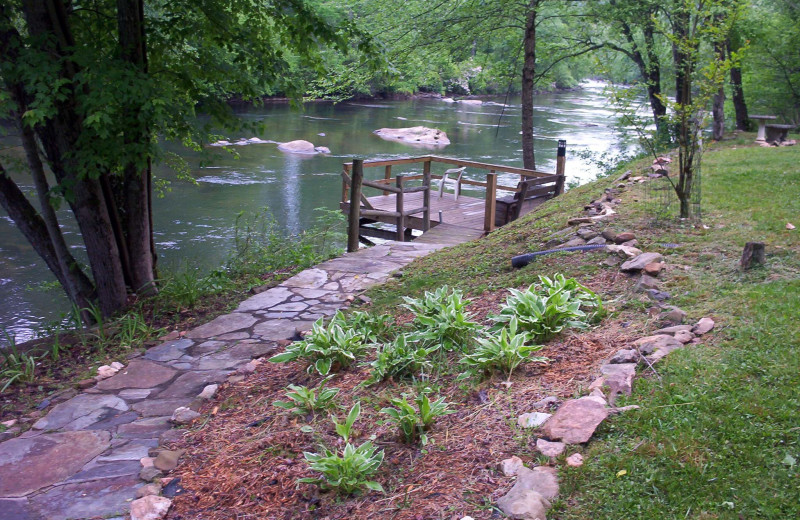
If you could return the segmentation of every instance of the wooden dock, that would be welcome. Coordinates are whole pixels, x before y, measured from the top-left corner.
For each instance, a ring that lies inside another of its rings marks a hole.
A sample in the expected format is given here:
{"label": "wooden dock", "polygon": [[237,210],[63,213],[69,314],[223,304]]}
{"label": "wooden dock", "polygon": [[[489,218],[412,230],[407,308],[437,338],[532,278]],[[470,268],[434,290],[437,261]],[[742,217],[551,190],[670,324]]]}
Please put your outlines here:
{"label": "wooden dock", "polygon": [[[413,240],[419,243],[458,244],[478,237],[528,212],[546,200],[562,193],[564,186],[564,158],[565,142],[559,141],[557,173],[551,173],[499,165],[433,156],[368,162],[357,160],[343,165],[341,210],[349,216],[348,233],[348,251],[357,250],[359,241],[370,243],[367,237],[401,241]],[[392,176],[392,167],[396,165],[412,165],[421,165],[422,172]],[[515,186],[498,185],[498,173],[518,174],[520,182]],[[384,179],[364,180],[364,168],[384,167]],[[463,184],[483,191],[483,196],[461,195]],[[362,192],[363,187],[381,191],[383,194],[366,197]],[[433,173],[432,166],[439,163],[451,168],[439,173]],[[475,180],[475,170],[485,171],[485,180]],[[506,191],[513,195],[498,198],[498,191]],[[461,176],[467,167],[471,174],[469,179]],[[412,230],[424,231],[420,236],[414,236]],[[350,200],[359,200],[360,204],[352,205]]]}

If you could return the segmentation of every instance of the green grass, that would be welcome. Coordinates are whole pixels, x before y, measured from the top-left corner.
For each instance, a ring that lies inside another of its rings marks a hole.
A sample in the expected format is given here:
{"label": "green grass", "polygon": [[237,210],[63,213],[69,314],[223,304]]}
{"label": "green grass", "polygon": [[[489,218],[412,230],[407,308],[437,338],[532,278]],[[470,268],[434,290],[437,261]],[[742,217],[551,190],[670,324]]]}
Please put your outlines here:
{"label": "green grass", "polygon": [[[633,395],[620,404],[638,404],[642,409],[606,420],[584,452],[586,463],[578,469],[561,465],[562,493],[547,517],[553,519],[800,518],[800,242],[800,230],[786,230],[787,221],[800,228],[800,147],[773,148],[743,147],[750,136],[708,149],[703,162],[703,228],[675,222],[655,226],[649,221],[644,187],[636,187],[624,194],[619,216],[608,225],[614,230],[635,230],[642,249],[663,252],[669,264],[687,267],[670,271],[664,288],[692,320],[711,314],[718,326],[701,344],[678,351],[657,366],[659,377],[638,378]],[[614,176],[573,190],[546,205],[541,210],[481,240],[429,256],[406,269],[403,279],[372,292],[379,308],[394,306],[401,294],[416,294],[445,283],[471,294],[530,284],[538,274],[563,273],[581,280],[608,268],[598,265],[601,258],[591,255],[549,255],[520,270],[510,269],[510,256],[541,248],[548,235],[566,226],[566,219],[612,184]],[[767,243],[767,265],[743,273],[737,268],[742,249],[748,240]],[[645,321],[647,303],[623,296],[615,307],[616,316]],[[658,245],[669,241],[681,244],[678,249],[666,249]]]}

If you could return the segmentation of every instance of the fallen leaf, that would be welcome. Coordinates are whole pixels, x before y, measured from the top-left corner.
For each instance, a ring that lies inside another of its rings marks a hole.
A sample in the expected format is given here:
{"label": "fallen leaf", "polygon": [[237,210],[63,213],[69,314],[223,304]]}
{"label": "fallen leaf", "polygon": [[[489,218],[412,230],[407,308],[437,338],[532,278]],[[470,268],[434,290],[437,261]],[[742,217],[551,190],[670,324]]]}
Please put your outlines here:
{"label": "fallen leaf", "polygon": [[627,471],[625,470],[619,470],[616,475],[617,477],[621,477],[627,474]]}
{"label": "fallen leaf", "polygon": [[793,224],[789,223],[786,224],[786,229],[789,230],[794,230],[796,228]]}
{"label": "fallen leaf", "polygon": [[785,458],[782,460],[782,464],[786,465],[790,467],[794,467],[796,464],[796,460],[792,455],[788,454],[787,454]]}

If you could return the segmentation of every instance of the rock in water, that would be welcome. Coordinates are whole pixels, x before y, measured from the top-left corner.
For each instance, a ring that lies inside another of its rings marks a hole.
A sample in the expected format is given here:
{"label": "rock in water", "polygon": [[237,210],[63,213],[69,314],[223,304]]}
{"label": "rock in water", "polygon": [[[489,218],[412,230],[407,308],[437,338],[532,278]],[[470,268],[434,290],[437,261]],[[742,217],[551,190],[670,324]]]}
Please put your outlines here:
{"label": "rock in water", "polygon": [[373,131],[374,134],[385,140],[400,142],[405,144],[441,147],[451,144],[445,132],[439,130],[420,126],[407,128],[383,128]]}
{"label": "rock in water", "polygon": [[278,145],[278,149],[283,152],[303,154],[315,154],[319,153],[315,148],[313,143],[303,140],[289,141],[291,142],[282,143]]}

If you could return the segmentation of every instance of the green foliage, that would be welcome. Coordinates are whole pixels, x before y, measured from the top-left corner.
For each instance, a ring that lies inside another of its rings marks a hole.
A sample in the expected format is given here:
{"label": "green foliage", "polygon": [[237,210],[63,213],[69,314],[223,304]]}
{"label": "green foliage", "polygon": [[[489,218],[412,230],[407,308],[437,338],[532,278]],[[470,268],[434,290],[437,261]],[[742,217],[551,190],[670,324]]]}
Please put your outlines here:
{"label": "green foliage", "polygon": [[161,335],[165,329],[158,329],[148,324],[144,318],[139,312],[131,311],[122,316],[116,323],[119,329],[115,339],[122,345],[130,347],[136,347],[141,346],[146,342]]}
{"label": "green foliage", "polygon": [[5,336],[8,344],[5,348],[0,348],[0,357],[2,357],[2,365],[0,365],[0,381],[3,385],[0,392],[4,392],[9,386],[15,383],[33,383],[36,378],[36,357],[17,350],[15,339],[4,330],[2,331]]}
{"label": "green foliage", "polygon": [[480,325],[475,322],[469,321],[470,316],[464,309],[471,301],[462,299],[462,292],[458,290],[452,290],[445,285],[432,292],[425,292],[422,298],[415,299],[407,297],[403,298],[405,302],[402,306],[414,313],[415,317],[413,324],[416,328],[415,337],[429,344],[440,345],[443,350],[465,349],[476,331],[480,329]]}
{"label": "green foliage", "polygon": [[389,421],[398,427],[406,442],[413,443],[418,441],[424,446],[428,443],[427,433],[438,417],[456,412],[447,408],[451,405],[442,397],[432,402],[428,396],[428,392],[423,390],[414,400],[414,404],[410,403],[405,395],[401,398],[395,398],[390,401],[393,407],[384,407],[380,412],[389,416]]}
{"label": "green foliage", "polygon": [[384,343],[378,346],[375,360],[368,364],[372,369],[370,377],[364,383],[368,385],[376,383],[391,377],[400,378],[416,376],[426,371],[431,371],[432,363],[429,357],[434,352],[440,350],[438,346],[426,346],[412,335],[400,334],[392,343]]}
{"label": "green foliage", "polygon": [[583,309],[599,311],[602,307],[599,297],[590,290],[573,279],[567,279],[562,275],[558,274],[551,279],[545,276],[540,276],[541,287],[537,292],[532,285],[526,290],[509,289],[510,295],[501,309],[500,314],[492,318],[499,323],[510,323],[512,319],[516,319],[520,330],[529,333],[534,341],[546,341],[567,328],[585,329],[592,318]]}
{"label": "green foliage", "polygon": [[303,416],[312,415],[317,412],[324,411],[329,409],[335,406],[334,397],[339,393],[340,389],[336,388],[325,388],[326,378],[317,389],[311,389],[305,386],[293,385],[288,386],[289,391],[285,394],[290,401],[277,401],[273,402],[274,406],[287,410],[294,414]]}
{"label": "green foliage", "polygon": [[542,345],[526,345],[530,340],[530,335],[526,332],[518,331],[518,322],[516,317],[512,316],[507,325],[502,328],[499,333],[485,338],[477,338],[477,345],[472,353],[466,354],[462,360],[468,367],[486,372],[495,370],[503,372],[510,379],[512,372],[521,364],[525,362],[537,362],[544,363],[548,359],[544,357],[533,357],[534,353],[543,349]]}
{"label": "green foliage", "polygon": [[394,319],[391,315],[385,314],[377,315],[364,311],[355,311],[347,314],[347,320],[348,326],[363,333],[369,342],[373,343],[388,340],[394,328]]}
{"label": "green foliage", "polygon": [[321,375],[326,376],[331,372],[346,368],[359,358],[365,354],[367,347],[367,338],[363,332],[350,327],[341,311],[339,310],[327,326],[324,322],[324,318],[320,318],[312,326],[312,330],[303,340],[290,344],[283,353],[271,357],[269,361],[275,363],[283,363],[303,359],[310,363],[307,369],[310,374],[315,371]]}
{"label": "green foliage", "polygon": [[304,452],[304,456],[311,469],[322,474],[321,478],[302,478],[297,482],[314,484],[326,488],[331,488],[344,495],[352,494],[365,488],[376,491],[384,491],[379,483],[368,479],[379,469],[384,457],[383,449],[379,451],[370,441],[366,441],[357,447],[349,442],[352,426],[359,416],[361,411],[360,403],[356,403],[349,412],[345,423],[339,423],[334,419],[336,430],[346,444],[341,454],[324,446],[320,446],[320,452]]}

